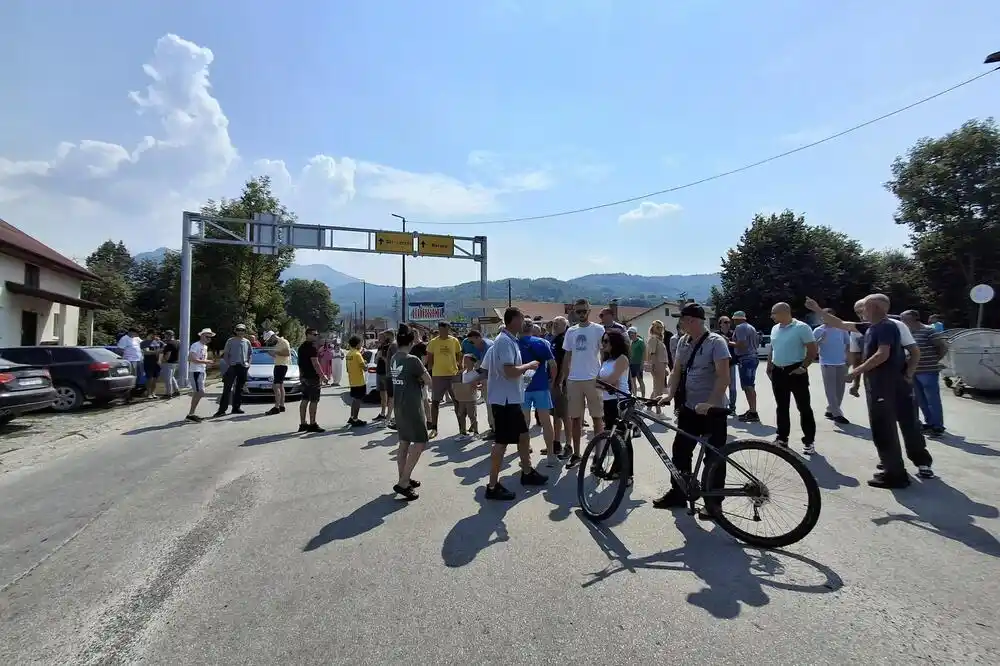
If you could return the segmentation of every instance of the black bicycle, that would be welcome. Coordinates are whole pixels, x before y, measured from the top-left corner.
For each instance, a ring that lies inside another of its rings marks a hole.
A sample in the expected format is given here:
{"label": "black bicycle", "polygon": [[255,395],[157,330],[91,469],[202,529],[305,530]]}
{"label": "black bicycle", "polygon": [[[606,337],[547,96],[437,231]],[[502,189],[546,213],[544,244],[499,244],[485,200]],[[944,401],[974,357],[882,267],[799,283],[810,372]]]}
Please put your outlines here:
{"label": "black bicycle", "polygon": [[[696,502],[704,501],[703,511],[723,529],[736,538],[753,546],[765,548],[781,548],[797,542],[806,537],[817,524],[821,509],[821,496],[818,482],[803,461],[788,449],[762,440],[746,439],[731,441],[719,450],[704,439],[687,433],[643,408],[656,405],[657,401],[635,397],[599,380],[601,388],[618,397],[619,420],[592,440],[585,451],[579,468],[578,497],[583,513],[595,523],[607,519],[616,512],[631,484],[633,458],[632,433],[634,429],[644,435],[687,499],[690,515],[697,513]],[[681,474],[647,425],[647,421],[657,423],[699,444],[699,452],[691,474]],[[595,502],[606,493],[588,493],[586,487],[591,478],[599,484],[608,484],[610,503],[602,509]],[[804,509],[804,515],[797,521],[771,520],[773,512],[783,507]],[[758,535],[748,531],[749,525],[778,524],[781,532],[769,535]],[[763,464],[759,475],[748,471],[749,464],[737,462],[733,458],[746,453]],[[779,467],[791,468],[793,480],[790,485],[771,478]],[[732,513],[733,505],[747,504],[748,516]],[[803,492],[799,499],[786,496],[786,491],[797,487]],[[713,487],[712,479],[720,479],[723,472],[727,481],[721,487]],[[728,411],[723,408],[711,408],[719,413]],[[699,480],[703,462],[706,469]],[[736,521],[746,523],[747,527],[738,526]],[[740,481],[732,480],[739,474]]]}

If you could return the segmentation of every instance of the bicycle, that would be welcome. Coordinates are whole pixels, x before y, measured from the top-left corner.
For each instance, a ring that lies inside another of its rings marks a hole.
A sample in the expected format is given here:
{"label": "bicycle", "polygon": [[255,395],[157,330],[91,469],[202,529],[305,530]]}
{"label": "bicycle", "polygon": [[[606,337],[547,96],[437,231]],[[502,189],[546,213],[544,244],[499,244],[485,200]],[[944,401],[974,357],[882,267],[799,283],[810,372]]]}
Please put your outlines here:
{"label": "bicycle", "polygon": [[[772,549],[788,546],[806,537],[817,524],[821,509],[821,497],[818,483],[804,462],[788,449],[762,440],[748,439],[735,440],[718,449],[704,439],[683,431],[673,424],[641,408],[658,404],[656,400],[635,397],[599,380],[600,388],[619,398],[619,420],[589,443],[580,462],[578,478],[578,497],[583,514],[595,522],[603,521],[615,513],[631,483],[633,458],[632,429],[643,434],[673,478],[688,502],[690,515],[696,514],[696,501],[719,498],[719,502],[706,501],[704,509],[711,519],[730,535],[752,546]],[[762,523],[761,510],[780,504],[774,484],[766,483],[731,458],[740,452],[756,452],[786,463],[795,471],[805,488],[806,499],[805,516],[787,532],[772,536],[756,536],[734,524],[728,511],[723,511],[722,502],[731,505],[736,498],[747,498],[752,509],[752,517],[743,519],[753,523]],[[652,421],[701,445],[691,474],[680,473],[645,421]],[[585,491],[585,482],[589,473],[599,480],[616,484],[610,505],[602,510],[595,507]],[[698,475],[705,462],[703,480],[713,480],[723,464],[728,477],[733,470],[747,479],[738,487],[707,488]],[[711,408],[710,413],[716,414],[729,413],[725,408]],[[610,454],[610,468],[603,467]]]}

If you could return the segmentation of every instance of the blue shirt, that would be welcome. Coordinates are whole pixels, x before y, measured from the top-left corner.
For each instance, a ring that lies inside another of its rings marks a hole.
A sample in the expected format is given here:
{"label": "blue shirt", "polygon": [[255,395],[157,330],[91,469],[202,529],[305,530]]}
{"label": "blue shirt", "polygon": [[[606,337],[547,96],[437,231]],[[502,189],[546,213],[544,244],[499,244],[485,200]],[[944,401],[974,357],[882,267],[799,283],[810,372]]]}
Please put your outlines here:
{"label": "blue shirt", "polygon": [[521,356],[518,341],[504,330],[496,339],[488,352],[484,357],[483,365],[487,370],[487,391],[489,403],[499,405],[512,404],[523,405],[523,382],[520,376],[512,379],[507,377],[504,371],[504,366],[509,365],[517,366],[522,364]]}
{"label": "blue shirt", "polygon": [[489,340],[483,338],[484,346],[481,350],[467,338],[462,341],[462,350],[463,354],[472,355],[479,361],[482,361],[485,354],[492,345],[493,343]]}
{"label": "blue shirt", "polygon": [[944,331],[945,330],[943,322],[938,321],[936,322],[935,322],[931,325],[933,328],[935,332],[939,333]]}
{"label": "blue shirt", "polygon": [[850,334],[845,330],[828,327],[824,324],[814,330],[815,339],[818,343],[820,365],[827,366],[847,365],[847,347],[850,341]]}
{"label": "blue shirt", "polygon": [[533,336],[522,336],[518,342],[523,363],[538,361],[539,365],[526,389],[527,392],[544,391],[549,390],[549,374],[547,362],[555,359],[552,350],[548,342],[541,338]]}
{"label": "blue shirt", "polygon": [[771,358],[774,365],[780,367],[786,367],[804,361],[806,354],[805,344],[815,342],[815,338],[812,328],[807,324],[794,318],[787,326],[774,325],[771,332]]}

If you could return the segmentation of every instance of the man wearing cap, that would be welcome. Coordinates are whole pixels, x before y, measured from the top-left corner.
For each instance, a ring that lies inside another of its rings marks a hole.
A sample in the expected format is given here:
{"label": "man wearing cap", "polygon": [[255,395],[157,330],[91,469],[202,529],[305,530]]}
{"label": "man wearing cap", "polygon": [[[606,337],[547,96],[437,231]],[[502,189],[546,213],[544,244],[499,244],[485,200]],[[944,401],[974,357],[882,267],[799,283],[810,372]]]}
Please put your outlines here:
{"label": "man wearing cap", "polygon": [[[728,341],[722,336],[709,330],[706,324],[704,308],[696,303],[688,303],[680,311],[679,323],[684,335],[679,338],[674,368],[669,377],[665,394],[660,399],[660,404],[667,404],[675,399],[679,408],[676,425],[680,430],[692,435],[707,437],[708,442],[718,449],[727,444],[727,394],[730,376],[729,365],[730,355]],[[674,438],[671,457],[676,468],[683,474],[691,474],[695,442],[679,432]],[[688,500],[673,479],[670,491],[653,502],[654,507],[667,509],[684,507]],[[702,478],[703,488],[721,489],[725,482],[725,465],[720,465],[715,479]],[[700,514],[700,518],[709,519],[722,500],[716,498],[706,501],[706,511]],[[706,453],[706,472],[714,454]]]}
{"label": "man wearing cap", "polygon": [[630,383],[630,390],[633,395],[637,394],[645,398],[646,392],[644,380],[644,368],[646,349],[646,344],[644,339],[640,336],[637,328],[633,326],[628,328],[627,332],[630,343],[629,363]]}
{"label": "man wearing cap", "polygon": [[733,333],[733,339],[734,347],[737,358],[737,370],[741,387],[745,394],[748,402],[748,411],[738,416],[738,421],[750,423],[759,423],[760,419],[757,410],[757,397],[755,387],[755,378],[759,363],[757,353],[760,338],[758,332],[754,326],[748,323],[745,312],[740,310],[733,312],[732,318],[734,326]]}
{"label": "man wearing cap", "polygon": [[208,358],[208,346],[215,334],[210,328],[204,328],[199,333],[199,339],[190,346],[188,353],[188,360],[190,368],[191,382],[191,403],[189,412],[185,419],[199,423],[202,419],[195,413],[200,400],[205,396],[205,375],[207,368],[213,363]]}
{"label": "man wearing cap", "polygon": [[232,400],[232,414],[240,414],[244,413],[241,408],[243,388],[245,384],[250,363],[251,345],[247,337],[247,327],[243,324],[238,324],[234,330],[234,336],[228,339],[222,353],[221,359],[226,366],[223,382],[223,388],[218,409],[214,417],[224,416]]}

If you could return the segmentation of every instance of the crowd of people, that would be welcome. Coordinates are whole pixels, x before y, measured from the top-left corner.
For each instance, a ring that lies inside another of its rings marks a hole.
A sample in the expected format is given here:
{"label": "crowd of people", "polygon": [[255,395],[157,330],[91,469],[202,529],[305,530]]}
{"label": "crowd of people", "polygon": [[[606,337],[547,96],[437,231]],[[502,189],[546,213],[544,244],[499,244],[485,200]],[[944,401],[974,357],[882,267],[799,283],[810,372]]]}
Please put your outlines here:
{"label": "crowd of people", "polygon": [[[529,319],[516,307],[506,309],[500,332],[491,340],[475,329],[459,340],[442,321],[434,338],[420,337],[408,324],[382,334],[373,355],[381,409],[374,419],[399,433],[398,479],[392,490],[407,500],[417,499],[420,483],[411,477],[424,449],[437,435],[442,405],[453,404],[461,439],[480,435],[476,404],[486,402],[488,427],[481,437],[492,442],[486,498],[510,501],[516,494],[499,482],[507,446],[518,446],[521,485],[546,485],[549,476],[533,466],[528,426],[533,420],[540,427],[544,448],[539,466],[572,469],[581,463],[584,427],[590,426],[596,436],[618,420],[618,400],[598,383],[610,384],[622,392],[646,396],[645,372],[652,374],[651,394],[657,411],[672,404],[679,428],[721,447],[727,442],[729,417],[745,423],[760,423],[755,384],[760,334],[741,310],[718,318],[716,330],[710,330],[703,307],[693,302],[682,306],[675,335],[657,320],[645,335],[616,321],[612,309],[601,310],[598,323],[590,322],[591,304],[583,298],[574,303],[571,318],[557,317],[545,326]],[[776,404],[776,446],[789,447],[792,401],[798,413],[803,454],[815,453],[817,428],[810,395],[809,367],[818,362],[824,390],[826,418],[840,425],[850,424],[841,407],[847,392],[857,397],[864,382],[869,421],[879,463],[869,486],[898,489],[911,483],[903,459],[903,450],[924,479],[934,476],[925,437],[944,434],[939,382],[941,361],[948,348],[938,322],[922,323],[917,312],[907,311],[897,320],[888,315],[889,299],[874,293],[855,304],[856,321],[845,321],[810,298],[805,305],[823,321],[815,328],[793,317],[789,303],[777,303],[771,308],[770,351],[765,363]],[[359,413],[367,394],[368,366],[359,336],[349,337],[346,353],[310,328],[296,353],[301,389],[299,432],[325,432],[316,421],[322,386],[340,383],[341,358],[346,369],[351,407],[347,427],[367,427]],[[222,393],[215,416],[241,412],[242,389],[255,342],[239,324],[215,361],[207,353],[215,332],[205,328],[188,350],[192,391],[188,420],[201,421],[195,410],[204,395],[205,369],[217,363],[224,365]],[[264,349],[275,359],[273,414],[285,412],[284,380],[292,357],[290,342],[270,330],[264,336]],[[179,346],[170,331],[160,346],[123,340],[131,356],[137,351],[176,361]],[[682,474],[691,471],[694,442],[677,435],[672,448],[673,463]],[[683,507],[687,498],[674,486],[652,503],[659,508]],[[747,411],[737,413],[740,388],[747,402]]]}

